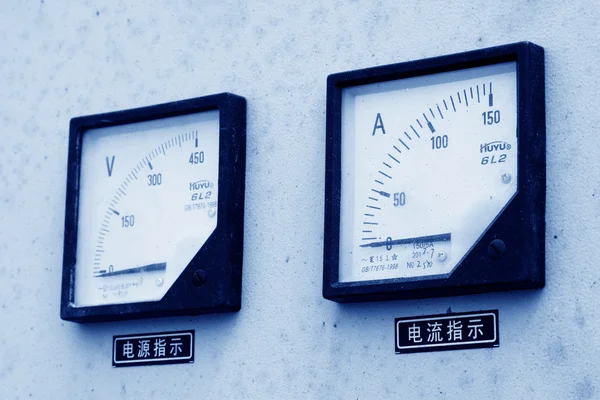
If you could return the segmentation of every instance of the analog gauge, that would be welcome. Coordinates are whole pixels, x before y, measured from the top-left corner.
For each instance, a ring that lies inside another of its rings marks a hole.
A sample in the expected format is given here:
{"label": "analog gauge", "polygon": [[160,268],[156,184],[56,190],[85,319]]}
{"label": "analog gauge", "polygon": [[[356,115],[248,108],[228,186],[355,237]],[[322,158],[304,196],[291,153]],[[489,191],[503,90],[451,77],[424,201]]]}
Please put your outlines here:
{"label": "analog gauge", "polygon": [[[205,98],[100,116],[82,117],[74,120],[75,127],[72,131],[76,145],[71,150],[76,160],[78,179],[70,175],[69,189],[76,190],[76,218],[67,221],[67,232],[75,241],[65,243],[65,263],[71,261],[68,253],[74,252],[74,265],[66,265],[70,286],[69,308],[76,313],[89,310],[107,311],[101,306],[112,306],[121,316],[124,312],[116,307],[146,303],[165,308],[158,304],[182,277],[193,286],[204,286],[204,282],[214,280],[217,287],[223,272],[230,270],[230,260],[214,250],[209,238],[215,239],[216,228],[227,224],[226,201],[237,203],[237,213],[243,206],[234,195],[225,177],[235,172],[242,175],[234,178],[243,183],[243,169],[236,168],[241,161],[230,151],[236,139],[224,107],[197,111],[198,105],[213,101],[238,100],[230,95],[221,96]],[[192,291],[171,294],[178,301],[185,304],[186,296],[195,296]],[[237,238],[239,243],[229,243],[241,252],[241,238]],[[196,258],[203,248],[209,254],[201,259]],[[219,263],[222,271],[212,271]],[[198,290],[210,291],[210,285]],[[180,115],[172,115],[175,107]],[[237,132],[239,143],[243,133]],[[77,227],[74,234],[70,222]],[[157,118],[162,113],[170,116]]]}
{"label": "analog gauge", "polygon": [[215,229],[217,222],[219,147],[219,119],[218,110],[177,117],[89,130],[83,135],[81,161],[77,254],[74,305],[81,306],[140,302],[161,299]]}
{"label": "analog gauge", "polygon": [[[480,243],[482,238],[520,191],[519,182],[531,182],[530,168],[523,169],[518,158],[530,150],[521,148],[521,138],[532,133],[519,131],[519,117],[524,118],[519,107],[519,61],[516,57],[492,62],[482,53],[475,52],[472,56],[484,56],[480,65],[455,68],[447,65],[436,73],[428,73],[425,62],[382,67],[385,74],[391,69],[409,71],[404,78],[379,80],[358,85],[339,85],[339,197],[339,215],[329,215],[339,220],[337,249],[329,249],[337,254],[336,284],[364,284],[368,282],[396,282],[402,284],[427,280],[447,281]],[[495,242],[484,242],[485,249],[502,253],[507,249],[504,237]],[[481,271],[486,269],[487,260],[476,267]],[[344,79],[344,74],[339,74],[331,80]],[[442,63],[440,59],[433,59],[430,64]],[[457,57],[446,57],[450,62]],[[420,65],[421,72],[413,70]]]}
{"label": "analog gauge", "polygon": [[416,278],[450,274],[485,230],[516,193],[517,170],[516,99],[516,63],[512,62],[345,89],[342,100],[343,135],[342,140],[342,180],[340,234],[340,282],[395,278]]}

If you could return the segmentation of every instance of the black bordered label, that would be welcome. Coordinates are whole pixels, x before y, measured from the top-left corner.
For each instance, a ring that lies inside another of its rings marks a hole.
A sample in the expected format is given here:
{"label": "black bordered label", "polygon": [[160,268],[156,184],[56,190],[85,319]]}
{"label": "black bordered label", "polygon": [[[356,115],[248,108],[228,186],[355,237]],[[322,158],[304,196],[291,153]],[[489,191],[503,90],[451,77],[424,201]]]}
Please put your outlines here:
{"label": "black bordered label", "polygon": [[407,353],[493,347],[499,347],[498,310],[490,310],[488,311],[434,315],[430,316],[398,318],[395,319],[395,353]]}
{"label": "black bordered label", "polygon": [[194,330],[187,331],[169,332],[113,336],[113,350],[112,363],[113,367],[121,367],[164,364],[189,363],[194,363]]}

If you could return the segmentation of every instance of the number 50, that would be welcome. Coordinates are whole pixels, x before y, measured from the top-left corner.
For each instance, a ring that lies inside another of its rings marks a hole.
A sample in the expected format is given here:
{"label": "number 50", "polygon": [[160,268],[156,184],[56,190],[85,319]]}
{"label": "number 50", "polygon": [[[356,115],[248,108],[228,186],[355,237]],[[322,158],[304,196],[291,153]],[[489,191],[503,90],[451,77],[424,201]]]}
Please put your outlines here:
{"label": "number 50", "polygon": [[394,193],[394,206],[396,207],[400,206],[404,206],[406,201],[406,197],[405,192],[400,192],[398,193]]}

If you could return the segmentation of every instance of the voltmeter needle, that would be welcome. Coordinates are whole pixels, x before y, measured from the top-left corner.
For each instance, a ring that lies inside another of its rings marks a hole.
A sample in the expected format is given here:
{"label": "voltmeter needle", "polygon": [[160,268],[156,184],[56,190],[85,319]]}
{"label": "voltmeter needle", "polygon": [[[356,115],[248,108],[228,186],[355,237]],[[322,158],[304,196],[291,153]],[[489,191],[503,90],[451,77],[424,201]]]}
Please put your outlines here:
{"label": "voltmeter needle", "polygon": [[119,275],[130,274],[144,272],[155,271],[166,270],[166,263],[153,263],[155,264],[150,264],[132,268],[115,271],[101,271],[93,277],[103,277]]}
{"label": "voltmeter needle", "polygon": [[417,237],[398,239],[389,239],[385,241],[373,242],[366,244],[360,245],[360,247],[376,247],[391,246],[395,245],[415,243],[422,242],[436,242],[451,241],[451,233],[445,233],[443,234],[432,235],[426,236]]}

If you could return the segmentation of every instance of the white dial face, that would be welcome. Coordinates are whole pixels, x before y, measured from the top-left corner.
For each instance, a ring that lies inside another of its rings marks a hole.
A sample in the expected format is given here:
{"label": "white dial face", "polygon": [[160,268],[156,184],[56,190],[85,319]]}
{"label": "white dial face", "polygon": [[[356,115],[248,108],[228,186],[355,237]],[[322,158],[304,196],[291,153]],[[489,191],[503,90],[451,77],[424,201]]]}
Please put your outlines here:
{"label": "white dial face", "polygon": [[516,62],[487,66],[342,89],[342,148],[339,282],[345,282],[400,278],[409,280],[449,276],[477,241],[517,192],[517,129]]}
{"label": "white dial face", "polygon": [[90,130],[83,134],[80,177],[77,246],[74,303],[75,307],[154,301],[162,298],[215,229],[217,225],[218,175],[219,159],[219,111],[211,111],[151,121]]}

